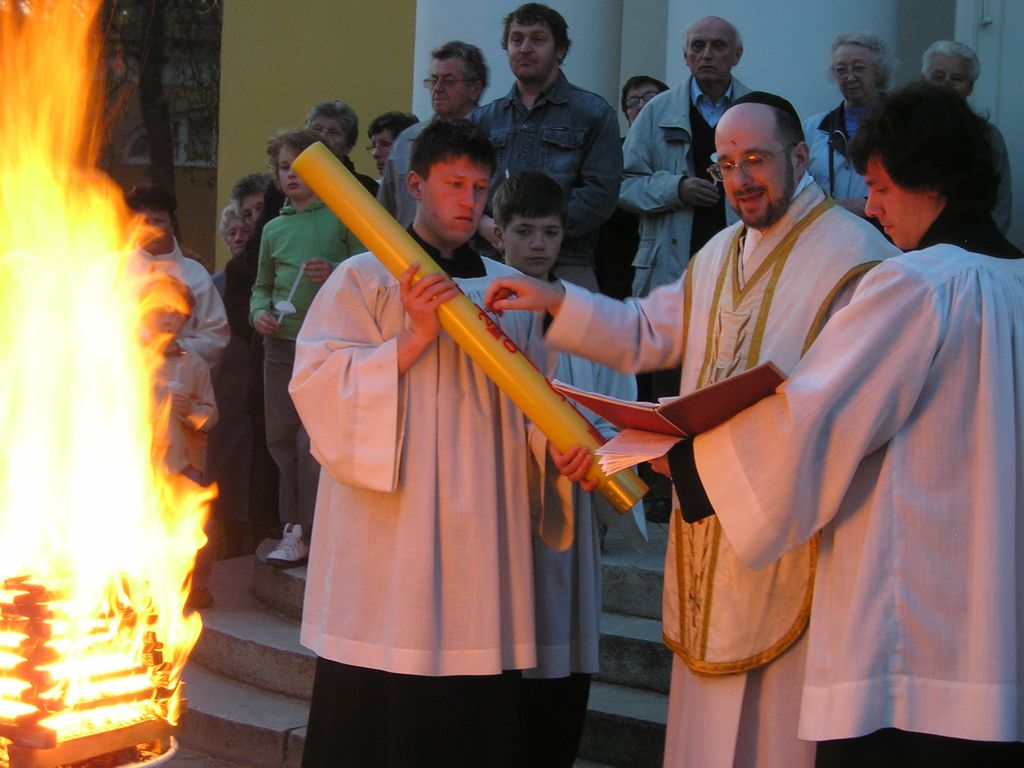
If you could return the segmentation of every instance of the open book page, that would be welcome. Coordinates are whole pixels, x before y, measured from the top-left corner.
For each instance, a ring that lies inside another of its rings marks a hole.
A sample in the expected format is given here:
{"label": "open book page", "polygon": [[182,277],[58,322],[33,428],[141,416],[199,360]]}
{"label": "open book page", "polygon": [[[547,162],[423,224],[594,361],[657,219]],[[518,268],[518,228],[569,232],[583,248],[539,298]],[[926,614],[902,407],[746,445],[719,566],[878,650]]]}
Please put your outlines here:
{"label": "open book page", "polygon": [[577,388],[553,378],[551,382],[553,387],[567,397],[604,418],[621,429],[634,429],[652,432],[682,435],[682,433],[658,413],[659,404],[647,402],[625,400]]}
{"label": "open book page", "polygon": [[639,463],[657,458],[667,453],[672,446],[684,438],[677,436],[627,428],[618,433],[596,450],[600,466],[606,473],[611,474]]}
{"label": "open book page", "polygon": [[606,419],[621,429],[641,430],[675,437],[694,436],[711,429],[774,391],[786,379],[781,371],[769,361],[753,368],[686,395],[667,399],[657,404],[627,401],[579,389],[555,380],[552,384],[556,390]]}

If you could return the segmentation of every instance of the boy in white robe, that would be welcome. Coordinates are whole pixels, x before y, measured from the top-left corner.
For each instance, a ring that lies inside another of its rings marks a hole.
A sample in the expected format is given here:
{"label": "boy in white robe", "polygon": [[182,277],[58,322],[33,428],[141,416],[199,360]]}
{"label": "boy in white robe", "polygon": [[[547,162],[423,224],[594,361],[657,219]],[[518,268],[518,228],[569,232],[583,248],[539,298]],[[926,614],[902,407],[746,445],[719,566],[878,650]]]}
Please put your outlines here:
{"label": "boy in white robe", "polygon": [[[527,436],[524,416],[440,327],[435,309],[460,290],[478,303],[492,275],[515,272],[468,249],[486,200],[495,157],[486,136],[466,121],[432,123],[418,136],[407,184],[418,206],[410,232],[448,273],[413,281],[415,267],[396,281],[370,252],[343,261],[317,294],[297,340],[296,366],[290,389],[321,467],[300,640],[319,655],[303,766],[521,766],[522,714],[519,670],[535,666]],[[497,320],[503,331],[525,351],[540,342],[537,317],[518,313]]]}
{"label": "boy in white robe", "polygon": [[[619,515],[600,494],[584,491],[560,475],[553,465],[544,478],[558,489],[548,489],[544,499],[553,501],[533,523],[533,546],[538,666],[524,672],[523,689],[526,703],[528,752],[524,765],[572,768],[585,721],[592,675],[599,671],[601,596],[601,525],[619,526],[630,543],[642,549],[647,533],[641,504],[625,515]],[[537,279],[551,280],[568,219],[564,192],[556,181],[540,172],[520,172],[500,184],[493,198],[496,242],[507,264]],[[636,399],[636,378],[572,355],[558,355],[554,377],[577,387],[625,399]],[[547,466],[548,441],[535,429],[531,429],[531,443],[539,464]],[[606,438],[612,436],[616,428],[587,411],[586,416]]]}

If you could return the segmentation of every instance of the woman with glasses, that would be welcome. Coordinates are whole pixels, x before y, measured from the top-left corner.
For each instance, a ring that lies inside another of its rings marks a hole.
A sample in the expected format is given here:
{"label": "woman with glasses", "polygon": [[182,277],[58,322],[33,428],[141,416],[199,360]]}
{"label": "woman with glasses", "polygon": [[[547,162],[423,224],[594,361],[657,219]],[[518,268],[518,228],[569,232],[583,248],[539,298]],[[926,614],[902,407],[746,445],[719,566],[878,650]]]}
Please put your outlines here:
{"label": "woman with glasses", "polygon": [[847,148],[859,125],[879,102],[890,80],[895,64],[882,38],[867,32],[840,34],[832,43],[829,74],[835,81],[844,100],[832,111],[816,114],[804,121],[803,130],[810,149],[810,174],[819,185],[841,205],[854,213],[863,216],[867,190],[862,179],[850,162]]}

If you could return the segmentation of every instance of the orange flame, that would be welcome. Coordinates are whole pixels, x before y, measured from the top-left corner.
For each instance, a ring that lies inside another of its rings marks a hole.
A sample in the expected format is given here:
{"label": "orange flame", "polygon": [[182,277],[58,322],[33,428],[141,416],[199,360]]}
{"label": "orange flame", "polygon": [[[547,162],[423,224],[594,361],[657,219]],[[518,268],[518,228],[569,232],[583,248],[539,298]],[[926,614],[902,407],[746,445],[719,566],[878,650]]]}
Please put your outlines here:
{"label": "orange flame", "polygon": [[[125,208],[119,188],[94,168],[101,140],[98,123],[102,77],[97,73],[102,56],[94,26],[99,0],[0,0],[0,301],[0,442],[0,604],[8,604],[0,621],[0,722],[22,718],[26,686],[32,685],[53,714],[37,723],[64,738],[151,715],[176,720],[177,680],[202,627],[198,614],[183,615],[189,576],[197,550],[205,541],[202,528],[211,494],[182,478],[169,476],[150,456],[167,420],[166,408],[152,404],[152,377],[160,361],[159,350],[140,344],[139,280],[128,267],[130,250],[142,233]],[[14,668],[21,664],[27,637],[7,609],[26,594],[12,580],[22,577],[48,591],[47,611],[54,613],[45,630],[54,661],[40,668],[41,681],[20,682]],[[112,705],[74,714],[74,704],[93,700],[108,695]]]}

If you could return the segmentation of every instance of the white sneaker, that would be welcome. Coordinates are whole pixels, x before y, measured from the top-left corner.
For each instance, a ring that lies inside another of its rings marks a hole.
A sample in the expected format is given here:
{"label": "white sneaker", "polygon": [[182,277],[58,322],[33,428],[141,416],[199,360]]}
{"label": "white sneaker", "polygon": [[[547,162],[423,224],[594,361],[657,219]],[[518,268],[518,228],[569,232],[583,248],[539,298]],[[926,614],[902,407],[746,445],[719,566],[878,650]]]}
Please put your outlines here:
{"label": "white sneaker", "polygon": [[286,524],[283,530],[283,537],[276,547],[267,554],[266,560],[268,564],[280,567],[292,567],[300,565],[307,561],[309,548],[302,540],[302,529],[300,524]]}

